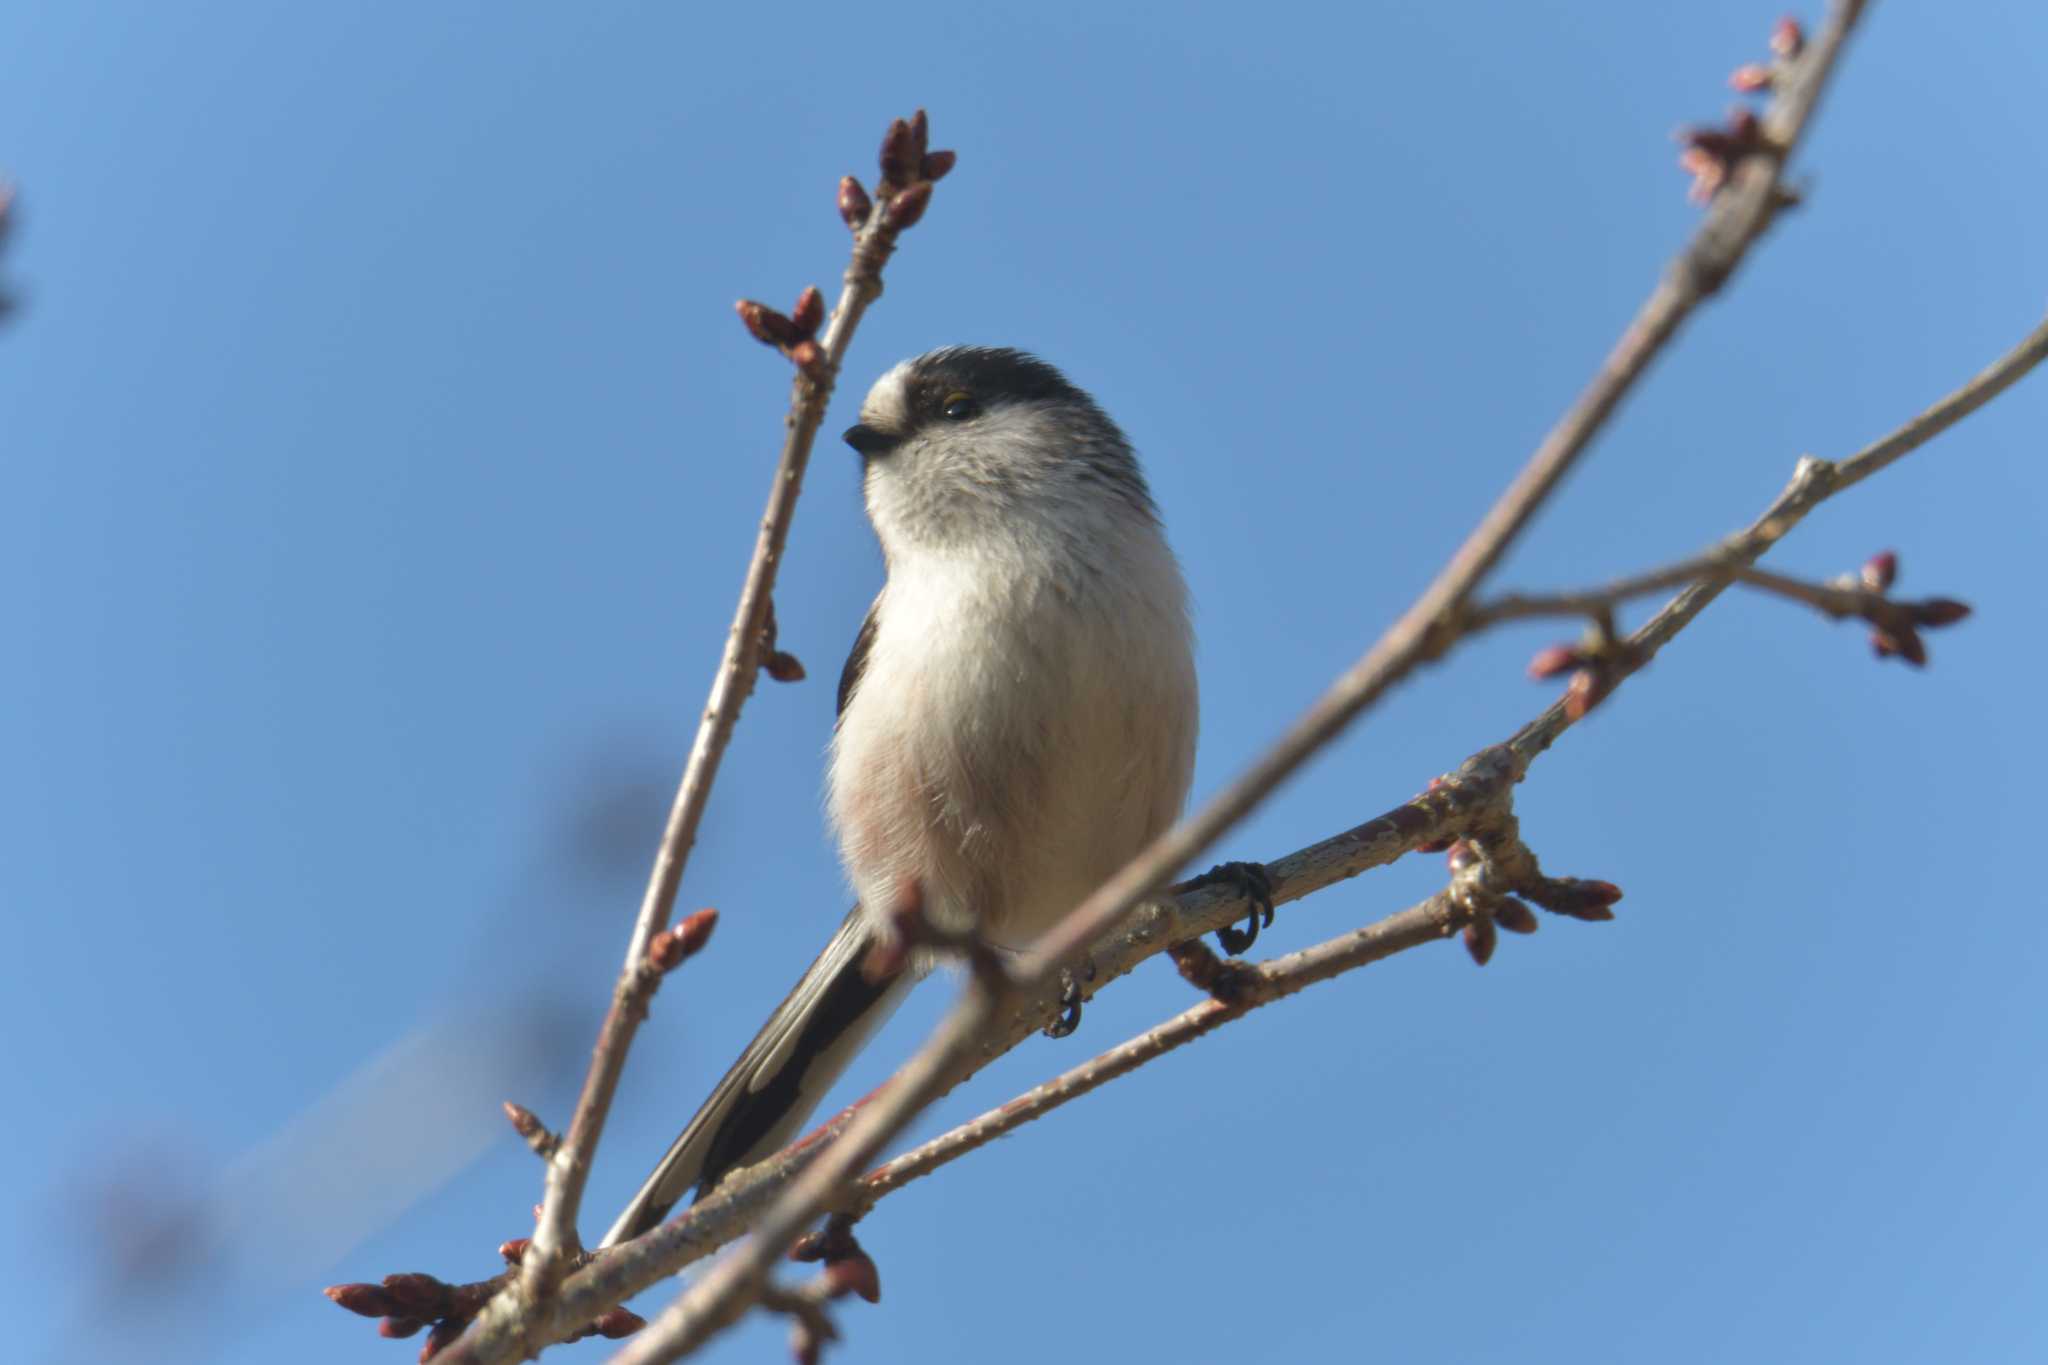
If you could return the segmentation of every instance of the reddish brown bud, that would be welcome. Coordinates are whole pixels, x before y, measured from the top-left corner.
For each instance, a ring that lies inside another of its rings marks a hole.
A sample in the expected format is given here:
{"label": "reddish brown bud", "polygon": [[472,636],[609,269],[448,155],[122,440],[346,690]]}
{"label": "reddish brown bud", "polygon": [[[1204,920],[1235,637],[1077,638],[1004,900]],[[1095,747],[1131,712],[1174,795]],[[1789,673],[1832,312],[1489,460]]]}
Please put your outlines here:
{"label": "reddish brown bud", "polygon": [[793,683],[803,681],[807,674],[801,662],[789,653],[777,650],[769,653],[762,661],[762,668],[772,680],[781,683]]}
{"label": "reddish brown bud", "polygon": [[856,1252],[852,1255],[827,1263],[823,1275],[830,1297],[839,1298],[851,1293],[872,1304],[879,1302],[880,1290],[878,1269],[872,1259],[862,1252]]}
{"label": "reddish brown bud", "polygon": [[1894,584],[1898,569],[1898,558],[1895,552],[1887,550],[1872,555],[1860,569],[1859,576],[1864,587],[1873,592],[1885,592]]}
{"label": "reddish brown bud", "polygon": [[718,910],[707,907],[691,914],[678,924],[674,930],[680,942],[684,959],[695,955],[706,946],[717,923]]}
{"label": "reddish brown bud", "polygon": [[1489,920],[1481,919],[1465,925],[1461,936],[1466,948],[1476,965],[1483,966],[1487,964],[1494,952],[1498,939],[1493,923]]}
{"label": "reddish brown bud", "polygon": [[645,956],[647,964],[659,972],[665,973],[674,969],[684,960],[680,938],[673,929],[664,929],[653,935],[648,943]]}
{"label": "reddish brown bud", "polygon": [[910,147],[913,157],[921,161],[929,149],[929,121],[926,109],[919,108],[914,113],[910,122],[911,143]]}
{"label": "reddish brown bud", "polygon": [[824,303],[821,292],[814,286],[807,286],[800,295],[791,317],[792,323],[802,337],[807,338],[813,337],[824,319]]}
{"label": "reddish brown bud", "polygon": [[386,1317],[379,1322],[378,1329],[379,1335],[389,1339],[404,1339],[415,1335],[427,1325],[425,1320],[411,1317]]}
{"label": "reddish brown bud", "polygon": [[839,186],[837,203],[840,216],[850,229],[857,231],[866,223],[872,208],[870,197],[856,178],[850,175],[842,178]]}
{"label": "reddish brown bud", "polygon": [[940,150],[931,152],[924,156],[920,167],[922,179],[934,182],[943,179],[956,164],[957,154],[951,150]]}
{"label": "reddish brown bud", "polygon": [[932,186],[930,181],[920,181],[890,198],[884,208],[884,222],[891,230],[901,232],[915,225],[923,215],[932,195]]}
{"label": "reddish brown bud", "polygon": [[520,1264],[530,1244],[531,1238],[521,1237],[502,1242],[498,1252],[506,1263],[512,1265]]}
{"label": "reddish brown bud", "polygon": [[646,1326],[646,1320],[625,1307],[615,1307],[595,1319],[593,1325],[599,1335],[609,1339],[619,1339],[632,1335]]}
{"label": "reddish brown bud", "polygon": [[416,1315],[437,1316],[444,1310],[449,1297],[449,1287],[434,1276],[422,1273],[400,1273],[385,1276],[381,1284],[399,1309]]}
{"label": "reddish brown bud", "polygon": [[1551,912],[1589,921],[1606,921],[1614,918],[1611,906],[1622,898],[1622,889],[1609,882],[1572,878],[1543,878],[1520,888],[1525,896]]}
{"label": "reddish brown bud", "polygon": [[1592,670],[1581,670],[1573,675],[1568,684],[1564,699],[1565,715],[1574,722],[1583,719],[1605,694],[1606,689],[1597,673]]}
{"label": "reddish brown bud", "polygon": [[1727,127],[1693,127],[1681,130],[1679,136],[1686,146],[1679,159],[1680,167],[1695,178],[1690,195],[1697,202],[1709,201],[1726,181],[1736,161],[1759,147],[1762,141],[1761,124],[1754,112],[1745,106],[1732,110]]}
{"label": "reddish brown bud", "polygon": [[323,1292],[332,1302],[348,1311],[367,1317],[385,1317],[398,1311],[400,1305],[381,1285],[366,1283],[347,1283],[327,1287]]}
{"label": "reddish brown bud", "polygon": [[1923,667],[1927,661],[1927,653],[1918,632],[1910,627],[1906,627],[1892,633],[1890,641],[1893,649],[1902,660],[1915,667]]}
{"label": "reddish brown bud", "polygon": [[878,159],[882,185],[898,187],[906,185],[914,178],[909,172],[921,155],[913,153],[913,135],[910,125],[900,117],[892,122],[882,142]]}
{"label": "reddish brown bud", "polygon": [[1769,89],[1773,82],[1773,73],[1770,67],[1761,64],[1749,63],[1736,68],[1729,77],[1729,85],[1738,92],[1753,93]]}
{"label": "reddish brown bud", "polygon": [[1605,881],[1573,878],[1567,880],[1581,895],[1587,904],[1604,908],[1619,902],[1623,897],[1623,890],[1616,885]]}
{"label": "reddish brown bud", "polygon": [[785,348],[791,346],[801,339],[794,324],[789,318],[763,304],[750,300],[736,301],[736,311],[752,336],[764,344]]}
{"label": "reddish brown bud", "polygon": [[520,1136],[530,1139],[545,1131],[545,1127],[532,1111],[514,1102],[506,1101],[501,1108]]}
{"label": "reddish brown bud", "polygon": [[802,1263],[815,1262],[823,1259],[830,1253],[829,1234],[823,1230],[814,1230],[804,1234],[793,1243],[787,1255],[789,1261]]}
{"label": "reddish brown bud", "polygon": [[1496,908],[1493,918],[1499,927],[1513,933],[1526,935],[1536,933],[1540,923],[1534,912],[1527,904],[1512,898],[1507,898]]}
{"label": "reddish brown bud", "polygon": [[1956,600],[1943,598],[1931,598],[1913,605],[1913,617],[1916,624],[1931,628],[1938,628],[1956,623],[1970,616],[1973,609],[1967,604]]}
{"label": "reddish brown bud", "polygon": [[1770,41],[1771,50],[1781,59],[1789,60],[1798,56],[1803,49],[1805,38],[1802,26],[1795,17],[1788,15],[1779,20],[1773,29]]}
{"label": "reddish brown bud", "polygon": [[436,1324],[423,1344],[418,1357],[420,1362],[428,1361],[456,1340],[467,1326],[466,1322],[443,1321]]}
{"label": "reddish brown bud", "polygon": [[1531,660],[1526,671],[1531,679],[1542,680],[1554,677],[1578,667],[1584,662],[1584,656],[1576,647],[1565,645],[1553,645],[1540,650]]}

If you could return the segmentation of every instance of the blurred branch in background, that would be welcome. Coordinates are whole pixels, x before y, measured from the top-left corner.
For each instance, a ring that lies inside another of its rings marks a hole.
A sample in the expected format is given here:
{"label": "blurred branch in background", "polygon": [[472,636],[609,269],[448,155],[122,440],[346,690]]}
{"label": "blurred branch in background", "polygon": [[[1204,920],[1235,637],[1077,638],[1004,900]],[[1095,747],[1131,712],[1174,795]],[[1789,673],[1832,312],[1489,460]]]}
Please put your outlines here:
{"label": "blurred branch in background", "polygon": [[[0,269],[4,269],[5,260],[18,217],[18,191],[12,183],[0,179]],[[19,307],[19,301],[9,286],[4,273],[0,273],[0,323],[4,323]]]}

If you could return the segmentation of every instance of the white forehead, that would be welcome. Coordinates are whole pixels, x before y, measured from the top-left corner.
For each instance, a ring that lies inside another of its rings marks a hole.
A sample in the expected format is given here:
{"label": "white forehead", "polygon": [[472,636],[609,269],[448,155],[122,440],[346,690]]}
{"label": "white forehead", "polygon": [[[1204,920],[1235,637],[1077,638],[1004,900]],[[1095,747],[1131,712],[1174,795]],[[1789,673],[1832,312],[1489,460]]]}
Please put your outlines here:
{"label": "white forehead", "polygon": [[910,411],[908,384],[911,362],[905,361],[899,363],[879,378],[871,388],[861,406],[860,415],[863,422],[885,430],[908,430]]}

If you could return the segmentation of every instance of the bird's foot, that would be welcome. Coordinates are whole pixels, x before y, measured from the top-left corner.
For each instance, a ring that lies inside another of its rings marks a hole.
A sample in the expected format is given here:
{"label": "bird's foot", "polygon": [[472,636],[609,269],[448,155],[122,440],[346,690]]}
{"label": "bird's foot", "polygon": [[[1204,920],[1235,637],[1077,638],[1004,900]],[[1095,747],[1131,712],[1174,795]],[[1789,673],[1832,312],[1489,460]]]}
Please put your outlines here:
{"label": "bird's foot", "polygon": [[1186,884],[1188,889],[1215,884],[1228,885],[1250,902],[1250,914],[1243,929],[1230,924],[1216,931],[1218,942],[1227,955],[1238,956],[1247,951],[1255,942],[1261,929],[1272,925],[1274,917],[1271,877],[1262,863],[1234,861],[1220,864]]}
{"label": "bird's foot", "polygon": [[1070,1036],[1078,1027],[1082,1015],[1084,982],[1092,982],[1095,976],[1095,966],[1091,958],[1078,969],[1063,969],[1060,973],[1061,996],[1061,1015],[1043,1030],[1045,1036],[1056,1039]]}

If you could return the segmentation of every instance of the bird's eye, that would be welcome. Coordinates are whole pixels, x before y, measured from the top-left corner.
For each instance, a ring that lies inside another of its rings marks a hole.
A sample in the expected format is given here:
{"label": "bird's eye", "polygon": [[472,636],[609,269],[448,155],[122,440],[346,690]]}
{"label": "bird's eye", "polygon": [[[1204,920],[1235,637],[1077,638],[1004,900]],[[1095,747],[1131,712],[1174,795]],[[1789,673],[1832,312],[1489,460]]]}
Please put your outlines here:
{"label": "bird's eye", "polygon": [[972,396],[964,392],[955,392],[947,395],[942,405],[941,410],[944,417],[952,421],[963,421],[977,415],[979,408]]}

